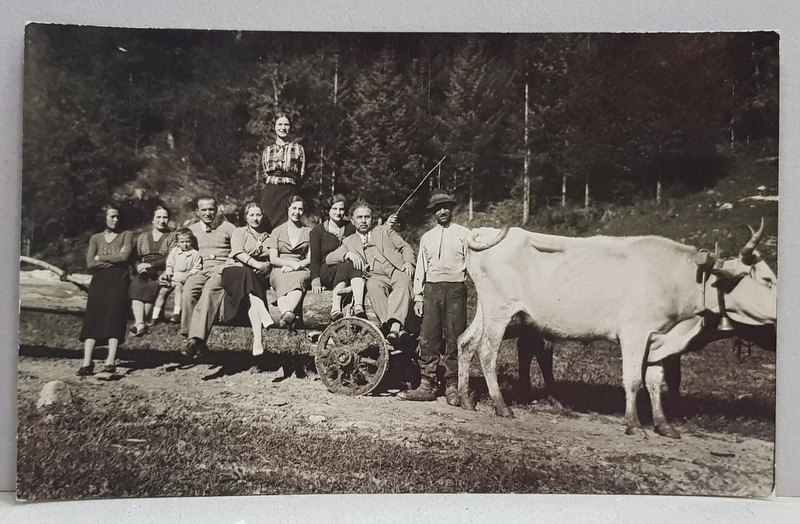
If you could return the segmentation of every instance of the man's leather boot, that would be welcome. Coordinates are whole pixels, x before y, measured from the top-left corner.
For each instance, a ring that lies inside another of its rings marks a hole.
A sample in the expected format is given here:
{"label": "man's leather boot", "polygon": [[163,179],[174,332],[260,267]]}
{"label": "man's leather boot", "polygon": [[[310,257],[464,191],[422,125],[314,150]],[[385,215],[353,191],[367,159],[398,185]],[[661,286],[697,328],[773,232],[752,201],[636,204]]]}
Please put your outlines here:
{"label": "man's leather boot", "polygon": [[436,401],[436,389],[430,379],[423,377],[420,384],[416,389],[400,392],[397,396],[403,400],[416,401]]}

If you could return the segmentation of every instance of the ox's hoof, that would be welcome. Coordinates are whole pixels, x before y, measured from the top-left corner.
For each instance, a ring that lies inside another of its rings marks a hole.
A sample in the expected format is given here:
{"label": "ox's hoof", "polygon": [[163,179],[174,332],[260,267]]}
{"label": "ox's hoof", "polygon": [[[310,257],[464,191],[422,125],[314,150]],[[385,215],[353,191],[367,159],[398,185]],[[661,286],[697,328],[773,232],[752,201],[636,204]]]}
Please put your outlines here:
{"label": "ox's hoof", "polygon": [[512,411],[509,407],[505,406],[500,407],[496,405],[495,409],[496,413],[497,416],[505,418],[514,418],[514,415]]}
{"label": "ox's hoof", "polygon": [[681,435],[672,425],[667,423],[659,425],[654,428],[657,434],[666,437],[676,439],[681,439]]}
{"label": "ox's hoof", "polygon": [[625,434],[628,435],[635,435],[640,434],[646,437],[647,436],[644,430],[641,426],[627,425],[629,426],[626,426]]}
{"label": "ox's hoof", "polygon": [[564,407],[558,400],[551,396],[548,396],[547,400],[551,407],[560,412],[562,412],[566,411]]}
{"label": "ox's hoof", "polygon": [[464,409],[472,411],[476,411],[476,404],[469,394],[459,393],[460,401],[460,406]]}

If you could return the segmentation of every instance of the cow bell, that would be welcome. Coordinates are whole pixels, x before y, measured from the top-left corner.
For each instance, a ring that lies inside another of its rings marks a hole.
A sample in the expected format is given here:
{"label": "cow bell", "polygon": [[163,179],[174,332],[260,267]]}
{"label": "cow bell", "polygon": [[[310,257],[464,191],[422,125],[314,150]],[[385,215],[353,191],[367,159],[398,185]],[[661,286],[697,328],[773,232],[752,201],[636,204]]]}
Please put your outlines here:
{"label": "cow bell", "polygon": [[717,327],[717,331],[733,331],[734,329],[728,316],[723,314]]}
{"label": "cow bell", "polygon": [[724,292],[720,289],[717,289],[718,297],[718,304],[721,317],[717,327],[717,331],[733,331],[734,328],[726,312]]}

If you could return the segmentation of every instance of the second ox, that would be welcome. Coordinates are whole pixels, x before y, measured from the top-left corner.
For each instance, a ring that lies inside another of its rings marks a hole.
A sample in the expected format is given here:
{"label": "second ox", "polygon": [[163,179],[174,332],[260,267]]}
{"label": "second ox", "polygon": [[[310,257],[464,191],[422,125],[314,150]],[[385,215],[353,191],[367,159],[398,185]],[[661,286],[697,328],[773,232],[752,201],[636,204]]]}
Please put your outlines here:
{"label": "second ox", "polygon": [[[625,419],[628,434],[641,427],[636,410],[636,396],[644,381],[652,404],[654,429],[661,435],[680,439],[680,435],[666,419],[661,402],[665,360],[672,361],[715,328],[722,314],[743,325],[775,325],[777,278],[755,249],[764,232],[764,221],[737,257],[723,260],[706,251],[657,236],[573,238],[541,234],[515,228],[481,228],[472,231],[467,240],[470,249],[467,268],[477,290],[478,303],[474,319],[459,339],[459,390],[462,408],[475,409],[469,390],[469,366],[476,350],[497,415],[514,416],[502,398],[497,380],[496,365],[499,346],[510,323],[521,323],[520,343],[529,345],[542,339],[607,340],[621,344],[623,384],[626,396]],[[546,378],[552,383],[552,371],[543,369]]]}

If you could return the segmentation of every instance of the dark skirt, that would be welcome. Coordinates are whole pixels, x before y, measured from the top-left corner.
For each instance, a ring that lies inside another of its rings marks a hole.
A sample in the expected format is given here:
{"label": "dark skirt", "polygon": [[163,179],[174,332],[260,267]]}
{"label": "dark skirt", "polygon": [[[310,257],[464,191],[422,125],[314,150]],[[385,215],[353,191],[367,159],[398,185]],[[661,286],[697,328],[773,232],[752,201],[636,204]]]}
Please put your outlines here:
{"label": "dark skirt", "polygon": [[94,274],[90,283],[86,309],[79,338],[82,342],[88,339],[95,339],[99,345],[107,344],[108,339],[117,338],[120,344],[124,342],[129,311],[128,290],[130,283],[128,268],[113,267],[99,270]]}
{"label": "dark skirt", "polygon": [[320,267],[320,281],[323,287],[329,289],[333,289],[337,284],[344,282],[347,286],[353,278],[363,277],[363,272],[355,269],[350,260],[330,266],[323,262]]}
{"label": "dark skirt", "polygon": [[223,311],[223,321],[228,322],[235,318],[243,302],[249,307],[249,295],[252,294],[260,298],[266,302],[266,294],[268,287],[268,283],[266,278],[262,273],[257,273],[249,267],[225,267],[222,272],[222,285],[225,292]]}
{"label": "dark skirt", "polygon": [[129,289],[129,296],[130,300],[135,300],[150,304],[154,303],[158,295],[160,287],[157,279],[159,275],[154,271],[152,272],[148,271],[146,272],[137,274],[132,279]]}
{"label": "dark skirt", "polygon": [[261,228],[262,231],[270,232],[288,219],[286,204],[290,197],[294,196],[296,193],[297,186],[292,184],[266,184],[262,192],[261,201],[261,208],[264,216]]}

